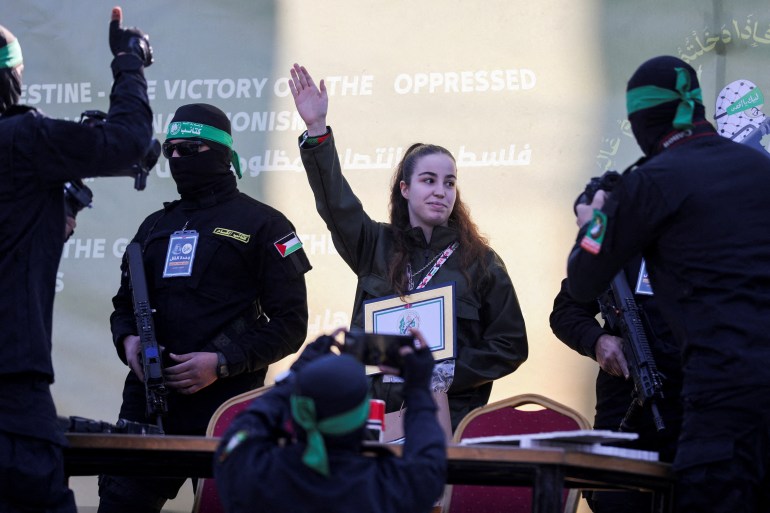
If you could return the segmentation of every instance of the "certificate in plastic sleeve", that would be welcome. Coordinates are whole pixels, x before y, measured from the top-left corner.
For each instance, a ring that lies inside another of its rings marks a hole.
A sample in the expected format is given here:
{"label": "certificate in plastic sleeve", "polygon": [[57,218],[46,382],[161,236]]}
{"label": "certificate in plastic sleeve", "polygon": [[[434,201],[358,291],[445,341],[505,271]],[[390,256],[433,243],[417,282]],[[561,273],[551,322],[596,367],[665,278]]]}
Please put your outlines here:
{"label": "certificate in plastic sleeve", "polygon": [[398,296],[390,296],[364,301],[365,331],[370,333],[407,335],[409,328],[418,328],[424,336],[436,361],[456,357],[456,330],[454,310],[455,306],[455,284],[453,282],[439,286],[420,289],[402,298]]}

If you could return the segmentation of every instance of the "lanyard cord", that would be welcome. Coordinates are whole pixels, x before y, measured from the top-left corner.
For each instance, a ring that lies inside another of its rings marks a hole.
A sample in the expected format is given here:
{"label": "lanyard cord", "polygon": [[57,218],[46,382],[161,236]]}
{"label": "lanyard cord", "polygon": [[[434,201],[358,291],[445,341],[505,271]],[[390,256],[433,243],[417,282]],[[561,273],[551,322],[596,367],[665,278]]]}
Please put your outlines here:
{"label": "lanyard cord", "polygon": [[[440,268],[459,246],[459,242],[455,241],[446,248],[443,252],[439,254],[421,269],[415,273],[412,273],[411,268],[411,264],[407,264],[408,286],[409,290],[414,290],[424,288]],[[435,264],[415,289],[414,287],[413,278],[430,265],[437,257],[438,259]]]}

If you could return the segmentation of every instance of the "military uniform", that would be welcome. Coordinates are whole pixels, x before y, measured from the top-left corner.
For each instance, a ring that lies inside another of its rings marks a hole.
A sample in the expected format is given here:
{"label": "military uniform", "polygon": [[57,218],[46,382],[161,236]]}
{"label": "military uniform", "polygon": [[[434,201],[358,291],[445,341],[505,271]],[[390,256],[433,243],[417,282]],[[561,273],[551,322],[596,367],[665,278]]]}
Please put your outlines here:
{"label": "military uniform", "polygon": [[[168,377],[168,413],[161,418],[166,434],[203,435],[214,411],[230,397],[264,385],[267,366],[299,350],[306,336],[308,319],[305,274],[311,267],[293,226],[282,213],[238,191],[231,164],[239,174],[238,158],[232,147],[231,124],[222,110],[207,104],[187,104],[177,109],[163,146],[180,198],[145,219],[132,241],[140,244],[157,341],[163,350],[163,368],[183,366],[168,355],[191,355],[195,372],[183,381],[197,381],[194,393],[181,393],[181,384]],[[159,512],[166,500],[174,497],[185,480],[100,476],[100,512]],[[124,342],[127,336],[137,334],[127,261],[123,258],[121,286],[113,300],[115,309],[110,319],[114,345],[120,358],[127,363]],[[148,418],[144,385],[133,371],[129,371],[125,381],[120,417],[132,421],[155,423],[155,418]],[[217,353],[216,378],[209,366],[210,356]]]}
{"label": "military uniform", "polygon": [[[8,108],[0,117],[0,291],[0,321],[3,327],[0,349],[0,442],[0,508],[7,501],[19,500],[27,507],[48,507],[50,511],[75,511],[71,492],[64,486],[60,447],[66,442],[56,420],[56,413],[49,389],[54,377],[51,355],[51,334],[56,275],[65,239],[65,202],[63,188],[65,182],[86,177],[128,175],[128,168],[144,156],[151,138],[151,116],[142,64],[136,55],[126,54],[115,58],[112,67],[114,78],[108,123],[95,127],[49,118],[35,109],[18,105]],[[45,505],[34,502],[50,501]]]}
{"label": "military uniform", "polygon": [[[634,294],[633,298],[637,305],[652,355],[662,380],[661,398],[655,400],[665,427],[661,432],[656,428],[649,403],[640,409],[633,408],[634,413],[628,420],[627,430],[638,433],[641,438],[625,445],[634,448],[659,452],[660,460],[669,462],[673,460],[681,424],[681,411],[680,396],[682,381],[680,350],[658,308],[655,296],[650,294],[644,281],[639,285],[641,259],[637,258],[625,267],[624,272]],[[549,322],[554,334],[563,342],[578,353],[596,360],[595,348],[598,338],[605,334],[622,337],[620,332],[611,330],[606,324],[602,327],[595,317],[600,314],[599,301],[577,302],[568,293],[568,284],[565,278],[555,299]],[[630,379],[612,375],[599,368],[595,384],[596,401],[593,429],[608,430],[619,430],[622,422],[626,416],[633,401],[634,382]],[[649,512],[651,507],[649,494],[637,492],[584,492],[593,512]]]}
{"label": "military uniform", "polygon": [[673,90],[675,80],[683,100],[641,110],[629,117],[635,135],[650,159],[625,175],[596,216],[606,215],[605,230],[598,251],[593,247],[595,222],[582,227],[568,264],[569,291],[577,300],[588,301],[596,297],[625,262],[640,253],[645,257],[659,306],[683,350],[683,422],[674,465],[682,486],[676,495],[681,511],[757,511],[770,505],[768,475],[770,436],[770,320],[765,307],[770,303],[770,206],[767,199],[770,188],[770,160],[755,149],[721,138],[704,118],[703,106],[696,106],[691,128],[672,130],[671,123],[677,105],[685,105],[697,93],[694,70],[677,58],[660,56],[643,64],[629,83],[629,96],[650,84],[658,85],[655,92]]}
{"label": "military uniform", "polygon": [[[169,413],[163,423],[167,433],[203,434],[213,411],[228,398],[263,385],[268,365],[296,352],[304,341],[307,331],[307,302],[304,274],[310,267],[303,249],[284,257],[275,244],[295,231],[295,227],[280,212],[237,191],[233,178],[229,187],[201,200],[178,200],[148,217],[142,224],[133,240],[142,244],[146,272],[158,343],[165,348],[164,353],[184,354],[199,351],[223,353],[227,362],[228,376],[191,395],[172,393],[169,397]],[[171,234],[183,229],[199,233],[191,277],[163,277]],[[110,318],[115,347],[124,361],[123,337],[137,333],[128,275],[124,271],[119,292],[113,299],[115,310]],[[128,372],[121,417],[146,423],[144,385],[133,372]]]}

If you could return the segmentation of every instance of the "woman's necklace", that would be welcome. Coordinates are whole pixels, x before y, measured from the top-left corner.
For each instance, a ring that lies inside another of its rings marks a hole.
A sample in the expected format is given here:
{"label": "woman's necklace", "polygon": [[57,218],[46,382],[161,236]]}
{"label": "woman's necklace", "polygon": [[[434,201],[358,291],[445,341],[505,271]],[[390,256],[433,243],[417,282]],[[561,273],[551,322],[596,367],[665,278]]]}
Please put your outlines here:
{"label": "woman's necklace", "polygon": [[443,253],[443,251],[436,254],[427,264],[417,271],[413,273],[411,263],[407,263],[407,284],[408,290],[414,289],[414,277],[418,276],[437,260],[439,256]]}
{"label": "woman's necklace", "polygon": [[[438,252],[427,264],[420,269],[414,272],[412,276],[417,276],[419,275],[426,269],[435,262],[438,258],[443,252],[443,250],[439,252]],[[410,268],[411,268],[411,264],[408,264]]]}
{"label": "woman's necklace", "polygon": [[407,268],[408,290],[414,290],[414,276],[418,276],[434,262],[436,262],[432,269],[428,273],[417,288],[423,288],[431,280],[433,276],[443,264],[459,246],[459,243],[455,241],[443,251],[435,255],[428,263],[415,273],[412,273],[411,268],[411,264],[407,262]]}

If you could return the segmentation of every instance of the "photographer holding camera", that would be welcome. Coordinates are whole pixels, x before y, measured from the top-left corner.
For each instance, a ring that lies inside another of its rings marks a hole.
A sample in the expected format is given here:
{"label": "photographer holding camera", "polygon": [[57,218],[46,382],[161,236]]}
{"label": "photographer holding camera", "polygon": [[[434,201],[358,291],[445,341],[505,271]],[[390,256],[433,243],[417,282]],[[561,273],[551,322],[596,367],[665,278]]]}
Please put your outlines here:
{"label": "photographer holding camera", "polygon": [[399,351],[403,358],[401,374],[405,380],[406,416],[403,456],[384,455],[375,457],[360,454],[369,407],[368,385],[363,364],[342,348],[341,356],[330,351],[337,344],[333,336],[322,336],[307,346],[284,379],[266,394],[254,400],[245,412],[236,417],[221,442],[215,457],[215,476],[221,499],[228,513],[289,511],[300,513],[319,511],[354,512],[428,512],[442,492],[445,480],[446,456],[444,436],[436,416],[436,407],[429,387],[434,362],[425,340],[419,330],[411,330],[415,339],[412,347],[401,347]]}
{"label": "photographer holding camera", "polygon": [[[681,388],[681,366],[680,349],[663,317],[648,279],[641,255],[624,265],[623,272],[633,294],[633,299],[639,309],[644,331],[650,347],[652,356],[662,377],[662,397],[657,403],[665,428],[658,432],[650,403],[646,404],[631,418],[625,419],[634,399],[634,384],[624,352],[622,331],[606,320],[603,325],[597,320],[602,297],[582,303],[572,298],[568,293],[569,284],[567,279],[562,280],[561,289],[555,299],[550,318],[551,329],[560,341],[580,354],[596,361],[599,365],[596,381],[596,401],[593,429],[619,430],[624,423],[623,430],[639,433],[639,439],[627,444],[628,447],[659,452],[661,461],[672,462],[681,420],[680,392]],[[594,513],[624,512],[629,513],[645,513],[651,511],[651,496],[647,492],[625,491],[585,491],[584,496]],[[592,178],[574,205],[590,204],[596,193],[610,194],[621,178],[617,172],[609,171],[599,177]]]}
{"label": "photographer holding camera", "polygon": [[66,234],[64,184],[84,177],[120,175],[144,155],[152,136],[151,113],[143,70],[152,63],[152,53],[147,36],[137,29],[121,29],[122,10],[116,6],[112,12],[109,34],[114,79],[107,122],[99,127],[90,127],[74,122],[52,119],[31,107],[19,105],[23,59],[19,42],[9,30],[0,25],[0,208],[0,289],[2,293],[0,312],[3,333],[0,354],[0,511],[51,512],[76,512],[74,496],[65,483],[61,448],[66,442],[58,427],[56,413],[50,389],[54,376],[51,354],[51,335],[56,273]]}

